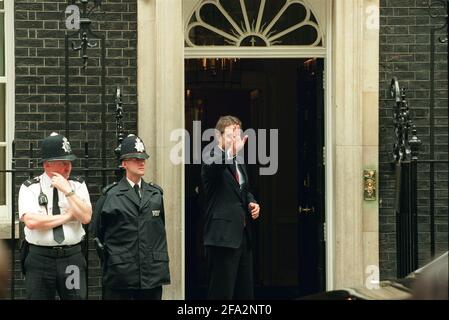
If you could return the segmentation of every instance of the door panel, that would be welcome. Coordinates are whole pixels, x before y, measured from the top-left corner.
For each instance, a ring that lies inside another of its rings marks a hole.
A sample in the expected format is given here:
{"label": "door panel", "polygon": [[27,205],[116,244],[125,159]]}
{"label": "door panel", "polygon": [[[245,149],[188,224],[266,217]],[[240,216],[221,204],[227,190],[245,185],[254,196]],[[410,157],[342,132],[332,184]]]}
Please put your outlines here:
{"label": "door panel", "polygon": [[298,129],[299,145],[301,149],[298,165],[299,170],[298,219],[298,255],[300,259],[298,269],[299,287],[301,295],[316,293],[325,289],[324,272],[324,207],[324,168],[323,164],[324,130],[324,122],[323,112],[324,108],[323,75],[323,60],[310,59],[304,63],[299,72],[298,92],[299,96]]}

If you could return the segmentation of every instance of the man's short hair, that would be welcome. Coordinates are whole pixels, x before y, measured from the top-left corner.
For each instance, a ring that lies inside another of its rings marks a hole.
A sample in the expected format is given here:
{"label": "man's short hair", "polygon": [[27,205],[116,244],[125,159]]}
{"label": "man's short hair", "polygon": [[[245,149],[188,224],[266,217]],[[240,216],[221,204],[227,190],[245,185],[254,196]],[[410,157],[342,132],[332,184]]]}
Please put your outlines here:
{"label": "man's short hair", "polygon": [[225,115],[227,116],[221,116],[217,122],[215,129],[218,130],[222,135],[224,132],[225,128],[231,125],[240,125],[238,126],[242,127],[242,122],[237,117],[229,115]]}

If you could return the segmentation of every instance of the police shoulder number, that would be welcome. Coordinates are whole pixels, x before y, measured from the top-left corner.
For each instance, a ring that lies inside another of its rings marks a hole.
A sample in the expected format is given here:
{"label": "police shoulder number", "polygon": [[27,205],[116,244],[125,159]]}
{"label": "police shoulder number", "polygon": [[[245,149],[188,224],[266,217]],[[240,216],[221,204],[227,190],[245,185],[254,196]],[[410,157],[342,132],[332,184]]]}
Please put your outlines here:
{"label": "police shoulder number", "polygon": [[107,194],[107,192],[111,190],[113,187],[117,185],[117,182],[113,182],[102,189],[102,193],[103,195]]}
{"label": "police shoulder number", "polygon": [[68,180],[76,181],[77,182],[82,183],[84,182],[84,178],[80,176],[70,176]]}
{"label": "police shoulder number", "polygon": [[161,187],[158,185],[152,182],[150,182],[149,185],[155,188],[160,191],[161,194],[163,194],[163,190],[162,187]]}
{"label": "police shoulder number", "polygon": [[34,177],[36,178],[33,178],[26,180],[23,184],[27,187],[31,186],[32,184],[39,183],[40,179],[39,177]]}

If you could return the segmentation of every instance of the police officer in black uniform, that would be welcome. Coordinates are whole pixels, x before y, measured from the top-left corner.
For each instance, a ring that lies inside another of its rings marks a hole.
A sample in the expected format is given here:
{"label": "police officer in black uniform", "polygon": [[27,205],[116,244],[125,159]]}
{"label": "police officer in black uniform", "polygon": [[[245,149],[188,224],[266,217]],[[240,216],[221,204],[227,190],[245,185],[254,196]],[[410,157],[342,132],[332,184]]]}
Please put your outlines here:
{"label": "police officer in black uniform", "polygon": [[163,190],[154,183],[146,183],[142,178],[145,172],[145,160],[149,158],[141,139],[133,134],[122,140],[120,158],[122,166],[126,171],[126,175],[118,182],[103,188],[103,194],[96,204],[93,221],[91,226],[102,262],[103,276],[103,299],[138,300],[150,299],[155,300],[160,300],[162,296],[162,285],[170,284],[169,263],[165,226],[163,196]]}
{"label": "police officer in black uniform", "polygon": [[80,177],[70,177],[72,162],[76,158],[66,137],[53,132],[49,137],[43,140],[41,150],[44,173],[37,177],[26,181],[22,184],[19,193],[19,218],[24,224],[25,241],[21,251],[22,266],[25,276],[26,295],[28,299],[54,299],[57,291],[61,299],[83,299],[87,298],[86,281],[86,262],[81,250],[81,242],[86,234],[82,225],[90,222],[92,211],[89,195],[86,185]]}

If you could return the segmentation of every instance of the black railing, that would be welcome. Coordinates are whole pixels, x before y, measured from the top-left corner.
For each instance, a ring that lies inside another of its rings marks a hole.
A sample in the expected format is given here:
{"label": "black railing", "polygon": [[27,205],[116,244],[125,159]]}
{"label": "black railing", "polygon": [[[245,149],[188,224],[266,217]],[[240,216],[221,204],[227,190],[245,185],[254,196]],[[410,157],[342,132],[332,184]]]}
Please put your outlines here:
{"label": "black railing", "polygon": [[[449,194],[448,196],[449,184],[437,188],[438,184],[445,181],[438,177],[442,173],[449,174],[449,159],[441,159],[441,151],[437,154],[435,137],[436,127],[435,95],[436,87],[436,60],[437,44],[447,44],[449,31],[449,0],[430,0],[429,5],[429,14],[436,26],[430,28],[430,66],[429,114],[428,118],[429,138],[428,152],[423,160],[419,158],[419,147],[421,143],[412,119],[406,98],[405,90],[401,91],[397,79],[393,78],[391,85],[392,96],[395,100],[394,113],[394,120],[396,139],[393,151],[393,162],[395,166],[396,176],[395,210],[396,216],[397,262],[397,276],[402,278],[419,267],[419,261],[432,259],[442,251],[447,251],[449,243],[443,244],[443,248],[437,248],[438,241],[437,236],[439,231],[436,227],[436,214],[445,218],[445,224],[449,217]],[[449,51],[446,47],[447,55],[446,62],[449,66]],[[429,238],[421,237],[428,232]]]}
{"label": "black railing", "polygon": [[[423,211],[421,216],[428,217],[429,229],[429,246],[428,251],[431,259],[435,257],[436,252],[435,248],[436,241],[435,214],[437,209],[435,188],[436,164],[449,164],[448,160],[433,159],[434,155],[432,146],[429,155],[432,159],[419,159],[419,149],[421,142],[417,135],[417,131],[413,121],[406,97],[405,89],[400,89],[397,79],[393,78],[391,84],[391,95],[395,99],[394,114],[394,120],[396,139],[393,150],[393,162],[395,166],[396,182],[395,204],[397,253],[397,277],[404,277],[419,267],[419,229],[426,222],[420,223],[418,219],[418,214]],[[418,186],[425,181],[423,175],[418,180],[418,173],[426,173],[422,165],[429,165],[428,215],[425,206],[418,206],[418,198],[427,198],[424,189],[419,190]],[[431,125],[435,119],[430,119]],[[418,165],[422,169],[418,172]]]}
{"label": "black railing", "polygon": [[397,267],[398,277],[403,277],[418,268],[418,240],[417,217],[417,172],[418,150],[421,143],[417,136],[417,131],[410,116],[410,112],[406,98],[406,94],[405,89],[400,89],[397,79],[393,78],[391,84],[391,95],[395,99],[394,114],[394,120],[396,139],[393,151],[393,160],[395,164],[396,182],[395,210],[396,218],[397,261]]}

